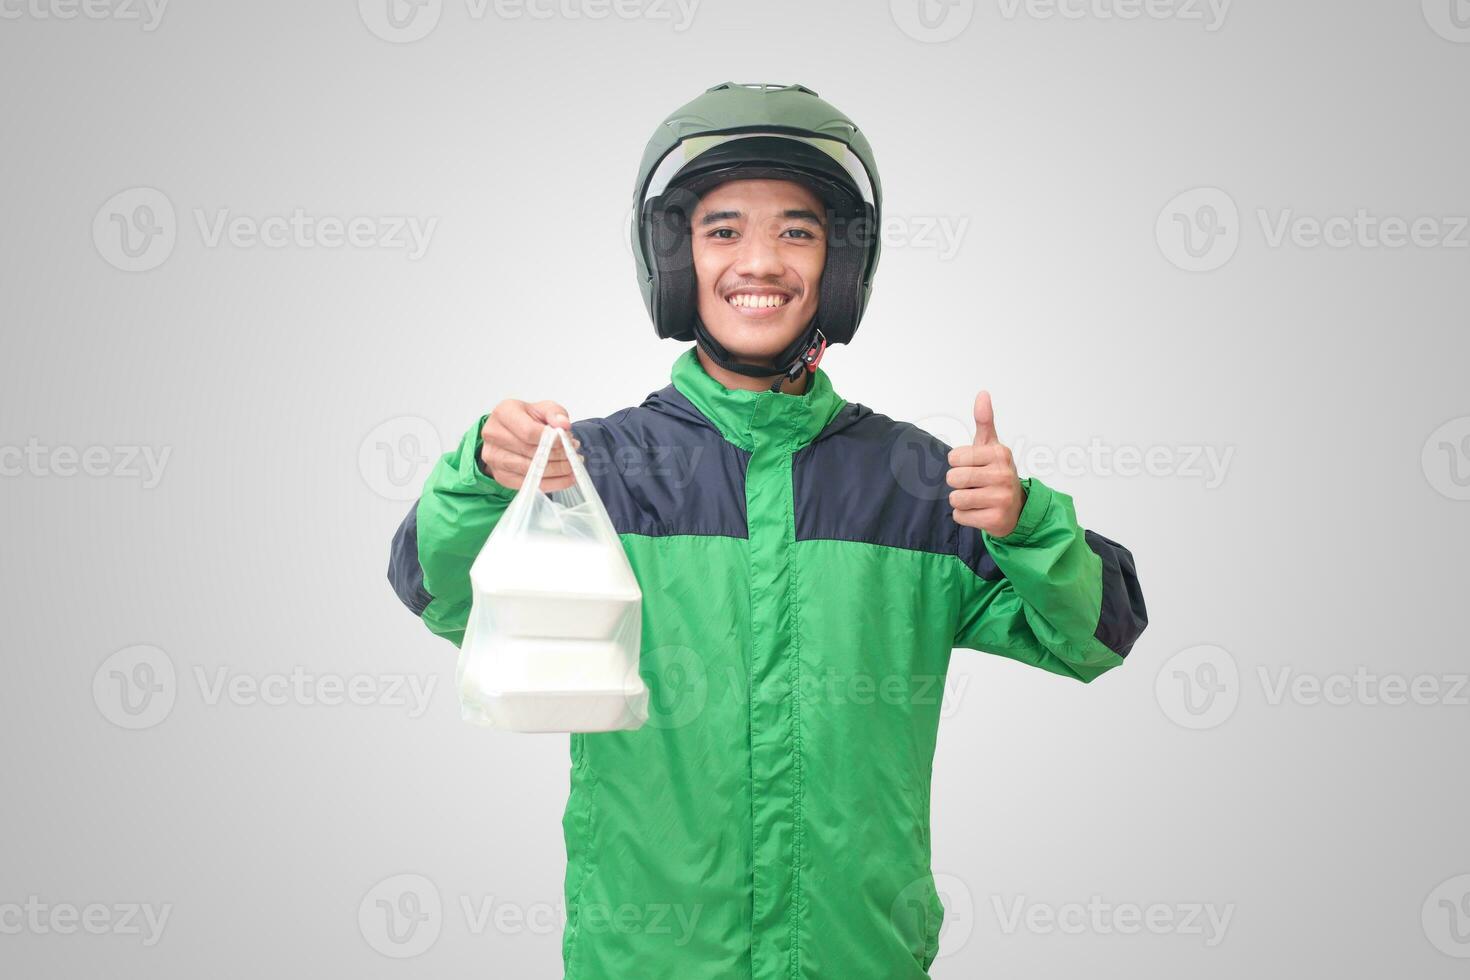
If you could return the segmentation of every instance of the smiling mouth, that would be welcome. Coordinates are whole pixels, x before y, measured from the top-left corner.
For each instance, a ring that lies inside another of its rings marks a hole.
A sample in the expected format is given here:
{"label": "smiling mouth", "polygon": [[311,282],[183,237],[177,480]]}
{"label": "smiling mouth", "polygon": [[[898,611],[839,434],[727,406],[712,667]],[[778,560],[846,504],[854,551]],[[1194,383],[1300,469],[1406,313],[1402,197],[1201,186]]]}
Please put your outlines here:
{"label": "smiling mouth", "polygon": [[764,316],[772,314],[790,303],[792,296],[784,292],[758,291],[740,290],[727,295],[724,301],[741,314],[747,316]]}

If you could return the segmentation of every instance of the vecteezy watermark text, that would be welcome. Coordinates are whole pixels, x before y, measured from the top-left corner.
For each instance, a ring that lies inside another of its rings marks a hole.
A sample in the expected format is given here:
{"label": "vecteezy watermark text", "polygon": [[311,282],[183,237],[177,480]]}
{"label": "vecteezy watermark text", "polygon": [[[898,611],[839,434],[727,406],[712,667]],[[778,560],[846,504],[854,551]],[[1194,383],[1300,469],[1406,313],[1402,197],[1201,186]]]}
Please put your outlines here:
{"label": "vecteezy watermark text", "polygon": [[[308,708],[345,706],[405,709],[411,719],[421,718],[427,710],[439,679],[438,675],[364,673],[348,674],[314,671],[299,665],[282,672],[242,673],[223,665],[209,669],[195,664],[191,673],[202,703],[211,709],[226,704],[242,708],[291,706]],[[93,699],[102,716],[119,727],[132,730],[150,729],[164,721],[173,709],[183,685],[171,657],[156,646],[144,644],[125,648],[110,655],[99,665],[93,676]]]}
{"label": "vecteezy watermark text", "polygon": [[1007,20],[1014,20],[1021,16],[1037,20],[1062,19],[1066,20],[1129,21],[1144,19],[1160,21],[1171,20],[1200,23],[1206,32],[1216,32],[1222,27],[1233,0],[996,0],[1001,16]]}
{"label": "vecteezy watermark text", "polygon": [[1043,479],[1053,476],[1072,478],[1088,476],[1132,478],[1140,476],[1199,480],[1206,489],[1217,489],[1224,481],[1235,452],[1235,446],[1189,445],[1111,445],[1094,436],[1087,444],[1054,446],[1032,443],[1022,436],[1011,442],[1012,455],[1021,473]]}
{"label": "vecteezy watermark text", "polygon": [[150,903],[88,903],[83,905],[67,902],[46,902],[36,895],[29,895],[25,902],[0,902],[0,935],[70,935],[80,932],[96,935],[140,936],[143,947],[153,947],[161,939],[174,905],[170,902],[156,906]]}
{"label": "vecteezy watermark text", "polygon": [[[674,33],[682,33],[690,27],[701,0],[463,0],[464,14],[470,21],[481,21],[492,15],[499,21],[600,21],[612,17],[622,21],[640,20],[671,23]],[[411,43],[425,38],[438,27],[445,8],[444,0],[358,0],[359,15],[370,32],[382,40],[399,44]]]}
{"label": "vecteezy watermark text", "polygon": [[[1379,251],[1405,248],[1447,250],[1470,249],[1470,215],[1407,215],[1381,214],[1362,206],[1338,214],[1303,214],[1291,207],[1270,208],[1256,207],[1253,214],[1265,247],[1275,250],[1287,248]],[[1218,187],[1198,187],[1174,196],[1156,216],[1155,238],[1164,257],[1177,267],[1190,272],[1210,272],[1225,266],[1242,244],[1244,223],[1234,198]]]}
{"label": "vecteezy watermark text", "polygon": [[[1233,0],[994,0],[998,14],[1005,21],[1029,20],[1043,22],[1059,20],[1067,21],[1126,22],[1145,20],[1200,24],[1206,32],[1216,32],[1223,26]],[[916,40],[927,43],[940,43],[954,39],[964,32],[974,18],[978,0],[890,0],[890,16],[901,31]]]}
{"label": "vecteezy watermark text", "polygon": [[1042,935],[1055,934],[1135,935],[1145,932],[1155,935],[1201,936],[1206,947],[1215,947],[1224,940],[1235,911],[1234,902],[1222,906],[1211,903],[1111,903],[1094,894],[1085,904],[1078,902],[1056,905],[1030,901],[1023,895],[1010,900],[993,895],[992,902],[1001,931],[1007,935],[1022,931]]}
{"label": "vecteezy watermark text", "polygon": [[1258,666],[1258,678],[1267,704],[1274,706],[1289,703],[1304,706],[1324,705],[1335,706],[1363,705],[1368,706],[1439,705],[1461,707],[1470,706],[1470,674],[1424,674],[1378,673],[1360,664],[1351,672],[1316,674],[1296,671],[1291,666]]}
{"label": "vecteezy watermark text", "polygon": [[[428,252],[439,217],[402,214],[361,214],[346,215],[315,213],[299,206],[277,214],[241,214],[228,207],[195,208],[190,212],[202,246],[209,249],[230,248],[236,249],[371,250],[403,252],[410,261],[418,261]],[[173,252],[179,236],[179,223],[172,201],[159,189],[139,186],[123,190],[105,201],[95,214],[92,229],[94,246],[105,261],[126,272],[146,272],[163,264]]]}
{"label": "vecteezy watermark text", "polygon": [[216,667],[211,674],[196,664],[193,672],[204,703],[212,707],[225,702],[239,706],[265,705],[274,707],[290,705],[309,707],[319,706],[332,707],[345,705],[407,708],[408,717],[416,719],[424,715],[438,679],[437,675],[391,674],[356,674],[348,676],[311,672],[298,665],[286,673],[249,674],[233,673],[226,667]]}
{"label": "vecteezy watermark text", "polygon": [[[421,874],[407,873],[386,877],[371,887],[358,904],[359,931],[370,947],[384,956],[401,959],[419,956],[436,942],[450,918],[444,897],[432,880]],[[588,901],[575,906],[579,931],[647,936],[651,943],[681,948],[691,943],[704,906],[673,902],[656,902],[608,904]],[[502,935],[550,935],[561,931],[569,919],[566,902],[539,901],[523,902],[486,895],[465,895],[447,905],[458,910],[465,931],[476,936],[492,932]]]}
{"label": "vecteezy watermark text", "polygon": [[79,475],[94,478],[138,479],[143,489],[151,490],[159,485],[172,452],[172,446],[159,447],[135,445],[103,446],[44,445],[34,436],[23,445],[0,445],[0,477],[71,478]]}
{"label": "vecteezy watermark text", "polygon": [[968,692],[970,677],[956,671],[945,674],[897,671],[882,673],[848,670],[829,665],[822,669],[804,670],[794,684],[784,676],[772,676],[753,688],[747,673],[732,665],[713,669],[702,656],[688,647],[669,645],[645,652],[637,669],[649,688],[649,726],[669,730],[679,729],[698,719],[714,703],[729,705],[782,703],[798,692],[801,703],[835,707],[880,705],[903,706],[935,711],[944,718],[958,711]]}
{"label": "vecteezy watermark text", "polygon": [[[1470,674],[1454,672],[1438,673],[1381,672],[1361,663],[1349,669],[1324,672],[1302,671],[1289,664],[1258,665],[1254,674],[1264,706],[1276,709],[1285,705],[1307,708],[1323,706],[1341,708],[1470,707]],[[1164,662],[1156,678],[1156,698],[1166,717],[1182,727],[1197,730],[1216,728],[1230,718],[1239,704],[1248,676],[1242,673],[1233,655],[1217,645],[1203,644],[1181,650]]]}
{"label": "vecteezy watermark text", "polygon": [[144,32],[153,32],[160,24],[169,0],[0,0],[0,20],[15,20],[28,19],[41,21],[52,20],[70,21],[80,17],[90,20],[110,20],[124,22],[138,22]]}
{"label": "vecteezy watermark text", "polygon": [[1301,215],[1291,208],[1278,209],[1274,214],[1266,208],[1257,208],[1256,215],[1266,244],[1272,248],[1279,248],[1288,241],[1299,248],[1327,247],[1332,248],[1395,249],[1404,247],[1462,249],[1470,246],[1470,217],[1460,215],[1403,217],[1394,215],[1377,215],[1364,208],[1358,208],[1350,215],[1331,215],[1324,217]]}
{"label": "vecteezy watermark text", "polygon": [[349,218],[311,215],[298,206],[287,215],[252,216],[232,214],[229,208],[215,209],[212,213],[195,208],[193,214],[205,247],[214,248],[225,242],[236,248],[251,248],[258,245],[268,248],[338,248],[402,250],[412,262],[426,254],[438,217],[421,218],[413,215],[354,216]]}

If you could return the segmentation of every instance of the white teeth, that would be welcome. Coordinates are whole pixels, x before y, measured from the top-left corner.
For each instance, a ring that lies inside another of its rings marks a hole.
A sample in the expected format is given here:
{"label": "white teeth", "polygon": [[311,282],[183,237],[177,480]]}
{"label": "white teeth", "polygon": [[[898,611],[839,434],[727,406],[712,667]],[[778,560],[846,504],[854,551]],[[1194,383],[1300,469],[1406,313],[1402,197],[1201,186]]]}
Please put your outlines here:
{"label": "white teeth", "polygon": [[755,308],[769,308],[785,305],[787,297],[776,295],[736,294],[729,297],[728,301],[736,307]]}

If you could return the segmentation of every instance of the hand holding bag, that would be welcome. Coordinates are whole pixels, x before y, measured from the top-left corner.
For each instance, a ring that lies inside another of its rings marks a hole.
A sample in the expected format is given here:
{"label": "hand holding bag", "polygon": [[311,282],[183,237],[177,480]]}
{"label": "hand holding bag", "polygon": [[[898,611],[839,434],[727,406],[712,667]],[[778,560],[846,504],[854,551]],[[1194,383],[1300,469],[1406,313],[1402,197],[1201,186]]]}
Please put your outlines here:
{"label": "hand holding bag", "polygon": [[[472,604],[455,676],[464,720],[503,730],[529,732],[595,732],[639,728],[647,719],[648,691],[638,671],[641,636],[641,591],[614,526],[565,430],[546,426],[523,483],[471,566]],[[552,447],[558,437],[571,464],[576,485],[548,494],[539,488]]]}

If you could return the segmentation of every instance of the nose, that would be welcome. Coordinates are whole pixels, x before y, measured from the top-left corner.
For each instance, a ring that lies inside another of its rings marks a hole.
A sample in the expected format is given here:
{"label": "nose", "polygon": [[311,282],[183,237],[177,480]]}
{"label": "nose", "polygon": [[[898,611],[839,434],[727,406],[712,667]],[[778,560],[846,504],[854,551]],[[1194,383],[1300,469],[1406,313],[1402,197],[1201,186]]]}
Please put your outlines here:
{"label": "nose", "polygon": [[784,262],[781,257],[777,245],[764,232],[746,235],[741,241],[734,265],[734,271],[742,277],[753,279],[775,278],[781,274],[784,269]]}

